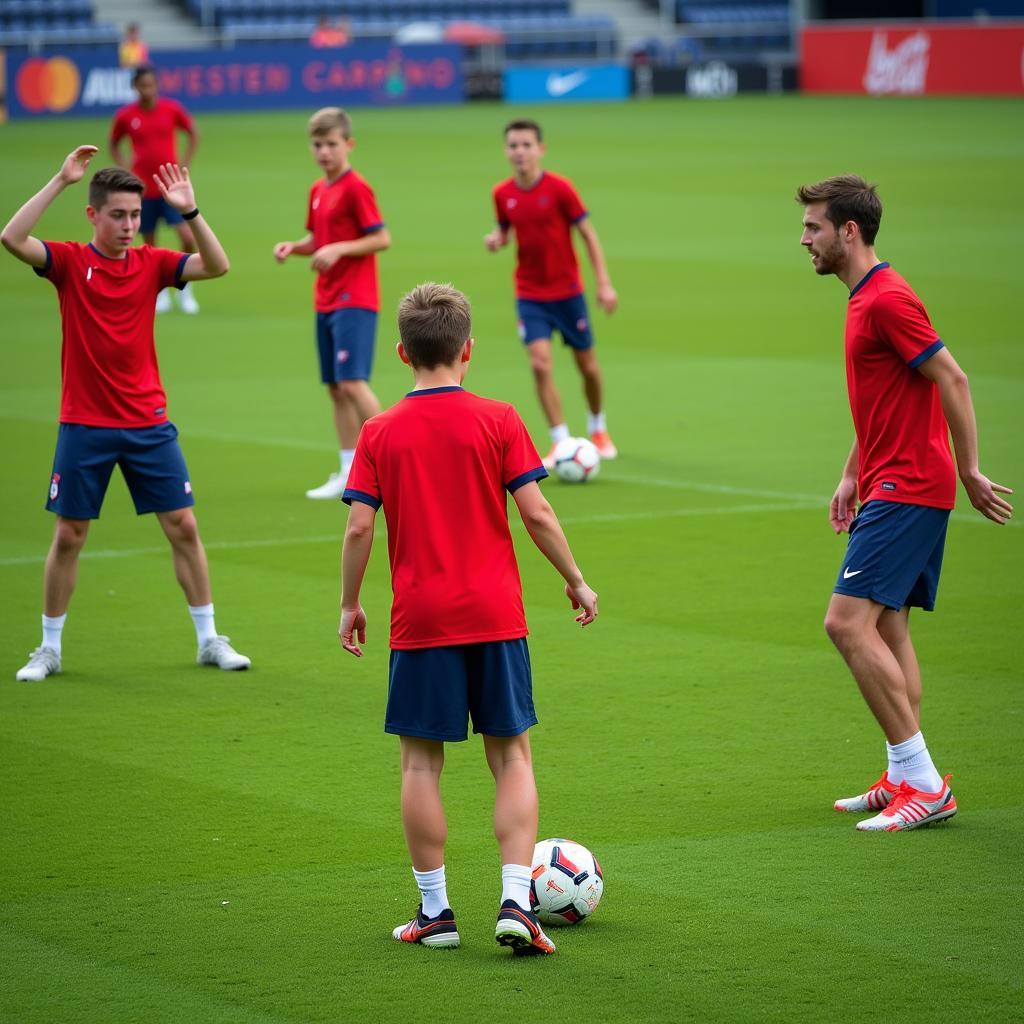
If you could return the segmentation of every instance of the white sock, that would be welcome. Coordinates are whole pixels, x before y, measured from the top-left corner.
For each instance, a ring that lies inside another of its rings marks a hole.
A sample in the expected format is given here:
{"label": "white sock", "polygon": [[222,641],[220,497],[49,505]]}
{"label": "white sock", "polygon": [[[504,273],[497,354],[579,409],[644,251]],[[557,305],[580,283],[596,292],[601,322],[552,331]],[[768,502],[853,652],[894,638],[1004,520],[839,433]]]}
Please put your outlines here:
{"label": "white sock", "polygon": [[217,636],[214,618],[214,605],[212,603],[202,606],[189,606],[189,611],[195,625],[198,643],[201,647],[204,642]]}
{"label": "white sock", "polygon": [[606,419],[603,411],[596,413],[588,413],[588,433],[592,434],[596,432],[606,430]]}
{"label": "white sock", "polygon": [[553,443],[557,444],[562,441],[567,439],[571,436],[567,424],[563,423],[550,428],[549,432]]}
{"label": "white sock", "polygon": [[426,871],[417,871],[414,867],[413,872],[416,882],[421,894],[422,910],[425,917],[434,918],[449,907],[446,889],[445,866],[443,865],[437,869]]}
{"label": "white sock", "polygon": [[935,768],[920,730],[907,740],[895,745],[886,743],[888,762],[888,773],[890,781],[896,784],[905,781],[914,788],[929,793],[937,792],[942,786],[942,779]]}
{"label": "white sock", "polygon": [[67,616],[66,614],[54,617],[42,615],[42,629],[43,633],[42,646],[53,648],[59,655],[61,651],[61,635]]}
{"label": "white sock", "polygon": [[355,453],[355,449],[341,449],[339,453],[340,455],[340,468],[343,476],[347,476],[351,468]]}
{"label": "white sock", "polygon": [[529,865],[505,864],[502,867],[502,903],[509,899],[514,900],[521,909],[530,911],[530,895],[531,869]]}

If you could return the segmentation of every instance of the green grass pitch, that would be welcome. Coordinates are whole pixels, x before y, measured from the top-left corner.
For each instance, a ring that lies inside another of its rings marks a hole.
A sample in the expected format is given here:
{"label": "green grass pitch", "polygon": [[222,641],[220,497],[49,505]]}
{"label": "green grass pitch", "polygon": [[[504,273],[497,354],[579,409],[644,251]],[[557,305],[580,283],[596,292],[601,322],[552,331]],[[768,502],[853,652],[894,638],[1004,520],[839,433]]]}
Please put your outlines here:
{"label": "green grass pitch", "polygon": [[[913,617],[926,685],[924,729],[941,771],[952,771],[961,814],[945,827],[899,836],[860,835],[830,807],[882,770],[882,739],[820,625],[844,544],[830,533],[824,512],[852,437],[841,361],[845,291],[835,279],[817,279],[798,244],[801,211],[791,198],[798,183],[854,169],[879,182],[887,206],[878,251],[910,279],[973,384],[984,472],[1024,487],[1020,261],[1024,110],[1018,102],[754,98],[720,103],[673,101],[539,108],[550,146],[547,165],[576,179],[605,247],[622,308],[612,319],[594,312],[611,428],[623,454],[586,488],[545,484],[589,580],[601,594],[601,620],[583,633],[574,626],[557,577],[518,529],[541,725],[534,732],[543,836],[569,834],[597,852],[608,878],[604,904],[583,928],[559,932],[555,959],[512,962],[492,941],[499,863],[490,830],[491,785],[478,740],[450,747],[444,790],[450,814],[449,887],[465,939],[455,953],[397,947],[389,931],[416,907],[398,815],[398,744],[382,733],[389,594],[382,541],[367,575],[368,648],[362,663],[343,655],[335,639],[343,507],[303,498],[333,467],[336,454],[313,353],[309,268],[272,262],[272,243],[302,234],[306,190],[316,171],[305,149],[304,113],[202,117],[203,142],[193,170],[200,204],[233,258],[229,277],[197,288],[202,315],[157,321],[162,373],[193,477],[221,628],[255,661],[251,673],[231,675],[195,667],[192,628],[155,520],[137,520],[117,475],[87,548],[65,635],[65,674],[41,685],[15,684],[13,674],[38,639],[42,561],[53,524],[44,510],[57,411],[59,323],[52,287],[3,255],[0,414],[4,498],[0,508],[0,745],[0,1017],[5,1021],[188,1024],[512,1020],[808,1022],[1021,1020],[1022,614],[1024,531],[987,524],[962,501],[952,521],[938,613]],[[374,385],[389,404],[408,387],[393,349],[396,300],[421,279],[451,280],[473,299],[477,342],[469,386],[517,404],[541,445],[545,434],[513,323],[510,252],[486,254],[491,185],[506,173],[499,131],[511,107],[357,111],[355,164],[374,185],[395,244],[380,260],[384,301]],[[105,143],[105,120],[0,127],[0,217],[7,218],[79,142]],[[87,239],[84,188],[63,196],[41,224],[43,237]],[[573,430],[583,431],[583,402],[566,352],[557,367]]]}

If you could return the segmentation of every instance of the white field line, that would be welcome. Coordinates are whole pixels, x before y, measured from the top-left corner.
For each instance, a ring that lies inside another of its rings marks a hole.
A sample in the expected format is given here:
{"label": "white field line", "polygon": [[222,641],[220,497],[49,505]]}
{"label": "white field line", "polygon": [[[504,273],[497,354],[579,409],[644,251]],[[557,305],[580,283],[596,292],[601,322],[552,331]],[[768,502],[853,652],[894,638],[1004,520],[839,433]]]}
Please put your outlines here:
{"label": "white field line", "polygon": [[[566,525],[583,525],[669,518],[678,518],[807,510],[818,505],[805,502],[789,503],[733,505],[709,508],[686,508],[628,513],[611,513],[581,516],[566,516],[559,520]],[[336,534],[240,541],[213,541],[205,544],[207,551],[228,550],[240,550],[334,543],[340,545],[344,531],[340,529]],[[81,559],[114,559],[166,554],[168,545],[140,548],[83,550]],[[0,568],[44,564],[45,554],[0,558]],[[512,526],[521,528],[521,523],[515,518]]]}

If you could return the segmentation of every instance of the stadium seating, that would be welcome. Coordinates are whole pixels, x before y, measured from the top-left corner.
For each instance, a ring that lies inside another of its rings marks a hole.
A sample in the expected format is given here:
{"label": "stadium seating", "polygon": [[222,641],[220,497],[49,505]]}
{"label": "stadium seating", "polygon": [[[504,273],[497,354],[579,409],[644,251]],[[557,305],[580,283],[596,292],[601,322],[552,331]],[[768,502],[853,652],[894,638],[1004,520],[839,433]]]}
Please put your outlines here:
{"label": "stadium seating", "polygon": [[116,42],[120,35],[114,25],[95,22],[91,0],[3,0],[0,4],[0,45],[43,44],[52,41],[65,45]]}
{"label": "stadium seating", "polygon": [[755,51],[788,49],[792,47],[790,7],[788,3],[739,3],[734,0],[675,0],[676,23],[684,30],[690,25],[693,30],[691,38],[698,42],[702,56],[713,56],[721,53],[738,54]]}

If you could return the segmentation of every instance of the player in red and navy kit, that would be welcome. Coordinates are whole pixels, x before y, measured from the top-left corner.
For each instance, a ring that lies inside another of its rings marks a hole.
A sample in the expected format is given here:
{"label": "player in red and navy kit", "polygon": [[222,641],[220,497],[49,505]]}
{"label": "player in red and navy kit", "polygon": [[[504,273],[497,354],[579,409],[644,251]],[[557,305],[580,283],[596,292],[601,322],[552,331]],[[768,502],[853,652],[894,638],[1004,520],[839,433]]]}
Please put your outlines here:
{"label": "player in red and navy kit", "polygon": [[[199,140],[198,130],[185,108],[175,100],[158,96],[157,72],[147,64],[134,70],[131,81],[139,100],[116,111],[109,139],[110,152],[117,165],[134,173],[145,185],[140,227],[145,245],[155,245],[157,222],[162,219],[177,231],[182,249],[189,254],[197,250],[190,226],[173,206],[165,201],[155,183],[155,175],[164,164],[178,164],[176,134],[181,130],[188,140],[183,166],[191,168]],[[199,313],[199,308],[190,284],[186,283],[183,289],[177,290],[182,310],[190,314]],[[171,288],[157,296],[156,312],[165,312],[171,308]],[[126,137],[132,142],[132,156],[130,161],[124,156],[122,140]]]}
{"label": "player in red and navy kit", "polygon": [[542,170],[541,161],[545,152],[540,126],[533,120],[516,120],[505,126],[505,151],[514,172],[511,178],[497,185],[492,192],[498,227],[484,237],[485,244],[492,253],[505,246],[514,230],[517,244],[515,283],[520,336],[527,349],[539,399],[549,424],[552,447],[544,462],[549,468],[553,465],[555,445],[571,435],[562,410],[561,398],[554,381],[551,340],[556,329],[571,349],[583,381],[588,409],[588,433],[604,459],[616,458],[617,450],[608,433],[603,404],[603,384],[571,233],[575,226],[583,239],[595,273],[597,302],[608,315],[614,312],[618,303],[597,234],[571,181]]}
{"label": "player in red and navy kit", "polygon": [[457,946],[460,940],[446,890],[444,855],[447,827],[439,789],[445,743],[467,739],[467,717],[482,736],[487,761],[496,781],[494,827],[501,851],[503,889],[495,940],[524,954],[555,952],[530,906],[531,865],[539,812],[527,730],[536,723],[522,590],[507,514],[507,493],[511,494],[534,543],[561,573],[578,622],[585,626],[597,616],[597,595],[585,584],[554,513],[536,483],[548,474],[514,407],[470,394],[462,388],[472,350],[470,309],[464,295],[447,285],[423,284],[404,298],[399,308],[399,355],[413,370],[414,388],[402,401],[364,424],[343,501],[352,505],[344,543],[342,611],[339,631],[344,650],[361,657],[367,626],[359,595],[373,540],[375,513],[384,506],[393,592],[389,686],[385,731],[401,736],[402,818],[415,878],[423,899],[415,918],[393,930],[395,940],[432,946]]}
{"label": "player in red and navy kit", "polygon": [[[973,506],[996,524],[1006,523],[1013,507],[999,495],[1013,492],[987,479],[979,470],[976,422],[966,376],[934,330],[923,305],[906,281],[875,254],[874,244],[883,209],[875,188],[857,176],[842,176],[799,188],[796,199],[805,207],[802,240],[819,275],[835,274],[849,289],[845,336],[846,368],[855,439],[830,507],[830,521],[836,533],[849,532],[849,541],[825,621],[826,631],[845,659],[886,738],[888,769],[864,794],[836,801],[835,810],[875,814],[857,824],[860,831],[901,831],[948,819],[958,807],[948,783],[936,770],[920,728],[921,676],[909,629],[909,608],[934,609],[948,519],[955,502],[957,470]],[[955,468],[949,444],[951,432],[956,454]]]}
{"label": "player in red and navy kit", "polygon": [[46,507],[56,515],[55,535],[44,568],[43,640],[16,678],[36,682],[61,670],[62,632],[90,522],[98,517],[113,468],[119,465],[139,514],[154,512],[171,545],[177,578],[186,596],[198,639],[197,663],[227,669],[245,669],[251,663],[216,632],[206,555],[197,530],[191,484],[174,426],[169,420],[154,347],[154,301],[159,289],[224,275],[230,267],[224,249],[198,210],[188,171],[169,164],[159,169],[159,192],[192,225],[198,251],[193,254],[133,245],[141,213],[143,185],[132,173],[114,167],[98,171],[90,181],[87,215],[94,228],[91,243],[42,241],[31,234],[42,214],[64,189],[81,180],[97,148],[81,145],[66,158],[59,172],[11,218],[0,236],[4,248],[53,284],[59,296],[62,328],[60,424]]}
{"label": "player in red and navy kit", "polygon": [[318,274],[314,288],[317,342],[322,382],[328,387],[339,445],[340,467],[324,484],[305,493],[311,499],[338,499],[343,494],[361,425],[380,410],[380,403],[368,384],[372,371],[379,300],[376,253],[389,247],[391,239],[368,183],[352,169],[348,158],[354,144],[350,116],[338,107],[326,107],[311,116],[309,127],[312,152],[325,176],[310,187],[305,237],[297,241],[281,241],[274,246],[274,257],[282,263],[291,255],[311,256],[311,267]]}

